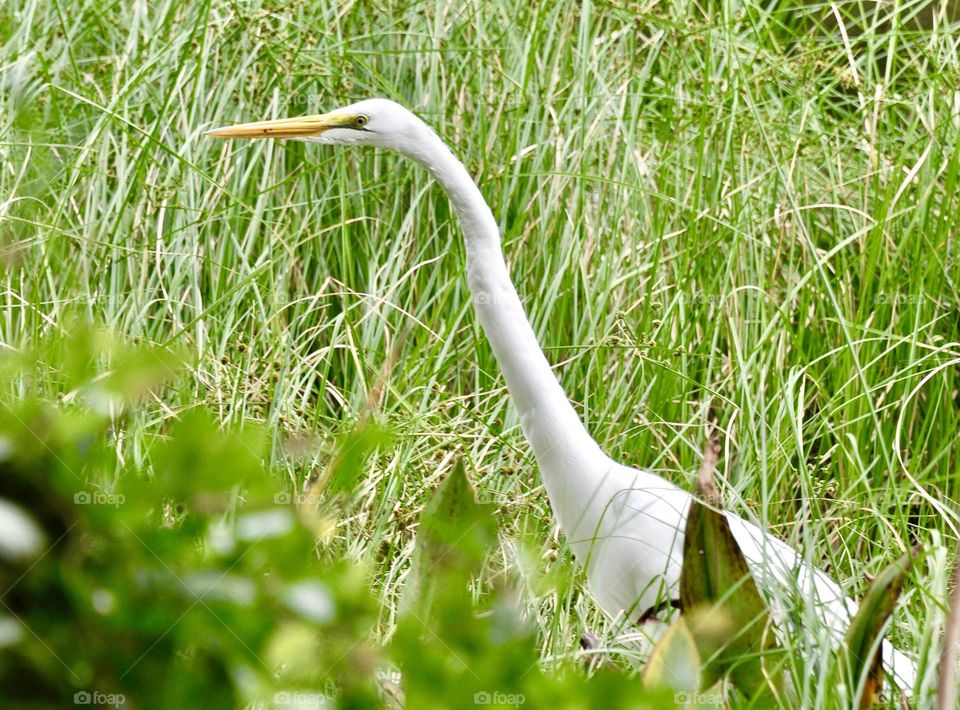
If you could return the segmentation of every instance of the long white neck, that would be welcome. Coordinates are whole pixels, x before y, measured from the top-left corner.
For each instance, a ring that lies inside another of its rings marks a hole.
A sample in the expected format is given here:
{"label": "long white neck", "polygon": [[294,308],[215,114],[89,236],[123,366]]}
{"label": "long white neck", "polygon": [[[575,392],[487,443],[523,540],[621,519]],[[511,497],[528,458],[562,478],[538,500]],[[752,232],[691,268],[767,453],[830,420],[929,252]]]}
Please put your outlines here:
{"label": "long white neck", "polygon": [[[446,191],[460,220],[466,243],[467,275],[475,311],[502,371],[510,394],[520,415],[522,429],[539,463],[551,502],[562,509],[594,489],[597,481],[606,471],[610,462],[586,430],[546,360],[509,276],[501,247],[498,226],[480,191],[463,165],[431,130],[424,146],[403,151],[425,166]],[[562,520],[564,511],[554,510]]]}

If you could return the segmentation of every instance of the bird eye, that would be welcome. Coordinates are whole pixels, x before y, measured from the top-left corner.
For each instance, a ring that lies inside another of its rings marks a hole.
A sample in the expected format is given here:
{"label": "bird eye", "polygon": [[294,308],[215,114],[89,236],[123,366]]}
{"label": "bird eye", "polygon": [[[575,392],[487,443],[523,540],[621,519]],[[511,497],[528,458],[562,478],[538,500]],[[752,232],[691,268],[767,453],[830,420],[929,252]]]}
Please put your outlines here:
{"label": "bird eye", "polygon": [[363,115],[358,115],[354,120],[354,125],[358,128],[362,128],[367,124],[369,120],[367,116]]}

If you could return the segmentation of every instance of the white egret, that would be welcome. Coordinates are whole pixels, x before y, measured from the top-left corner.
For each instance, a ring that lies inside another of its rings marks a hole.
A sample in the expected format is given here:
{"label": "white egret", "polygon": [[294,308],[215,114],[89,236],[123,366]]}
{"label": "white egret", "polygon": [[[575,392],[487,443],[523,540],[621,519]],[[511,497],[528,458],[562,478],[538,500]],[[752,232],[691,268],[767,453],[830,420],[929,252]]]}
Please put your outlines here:
{"label": "white egret", "polygon": [[[622,613],[637,621],[676,597],[682,561],[683,533],[691,495],[652,472],[629,468],[610,459],[587,432],[540,348],[509,275],[501,247],[497,223],[469,172],[429,126],[395,101],[371,98],[322,115],[249,123],[214,129],[208,135],[225,138],[286,138],[325,144],[371,146],[395,150],[423,165],[446,191],[459,217],[466,245],[467,277],[475,311],[500,366],[510,394],[519,413],[522,429],[537,459],[552,510],[579,563],[584,565],[592,595],[605,612],[614,617]],[[727,519],[761,589],[779,585],[814,600],[834,638],[840,638],[856,606],[830,577],[806,564],[797,552],[750,522],[728,512]],[[910,658],[885,643],[885,663],[902,689],[914,686],[915,667]]]}

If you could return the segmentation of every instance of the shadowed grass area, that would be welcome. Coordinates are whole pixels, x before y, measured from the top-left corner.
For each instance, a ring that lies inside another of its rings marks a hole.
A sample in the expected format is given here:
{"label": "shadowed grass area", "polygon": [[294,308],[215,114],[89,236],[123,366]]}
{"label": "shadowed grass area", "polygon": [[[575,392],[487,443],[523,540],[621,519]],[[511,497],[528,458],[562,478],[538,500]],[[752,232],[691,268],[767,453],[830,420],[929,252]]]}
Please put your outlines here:
{"label": "shadowed grass area", "polygon": [[[3,347],[22,347],[91,319],[148,342],[186,346],[199,355],[190,379],[123,425],[122,455],[149,459],[147,439],[190,408],[210,407],[221,420],[265,422],[274,434],[273,455],[297,490],[324,467],[336,440],[372,405],[397,436],[368,462],[330,553],[377,560],[382,634],[389,636],[412,550],[413,524],[429,493],[463,453],[481,495],[499,505],[503,561],[566,577],[575,574],[489,348],[470,312],[459,229],[445,197],[422,170],[396,155],[267,142],[223,143],[202,136],[213,125],[323,111],[376,94],[404,102],[435,126],[476,177],[501,224],[508,264],[541,342],[591,431],[610,454],[691,487],[708,421],[717,420],[727,443],[720,465],[727,501],[738,513],[761,521],[858,594],[867,578],[915,542],[933,549],[911,576],[890,636],[901,648],[918,654],[933,686],[932,651],[945,609],[948,552],[957,542],[960,330],[960,29],[943,2],[809,4],[790,2],[415,3],[254,2],[52,3],[17,0],[0,8],[0,227]],[[561,592],[524,589],[547,659],[573,654],[585,627],[614,634],[576,579]],[[794,674],[809,705],[829,705],[832,691],[799,660]],[[281,442],[315,436],[319,449],[306,459],[286,460]],[[64,382],[34,382],[48,397],[63,393]],[[813,624],[796,641],[817,646]],[[513,542],[531,542],[530,559]]]}

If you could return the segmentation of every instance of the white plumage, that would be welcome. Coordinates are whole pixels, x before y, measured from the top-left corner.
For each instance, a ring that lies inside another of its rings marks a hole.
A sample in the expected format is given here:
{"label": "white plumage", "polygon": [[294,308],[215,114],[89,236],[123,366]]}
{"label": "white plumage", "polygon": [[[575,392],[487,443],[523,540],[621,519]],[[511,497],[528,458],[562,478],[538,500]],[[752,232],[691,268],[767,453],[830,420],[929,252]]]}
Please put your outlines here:
{"label": "white plumage", "polygon": [[[333,144],[367,145],[396,150],[425,166],[450,197],[460,220],[466,243],[468,281],[475,311],[498,361],[521,420],[522,429],[538,461],[552,509],[580,564],[585,566],[591,591],[599,605],[611,616],[623,613],[636,620],[664,599],[677,598],[683,546],[683,532],[691,496],[660,476],[620,465],[605,455],[586,431],[543,355],[512,283],[502,253],[497,223],[473,180],[459,160],[426,124],[400,105],[384,99],[370,99],[318,116],[254,123],[216,129],[210,134],[222,137],[274,137]],[[806,564],[792,548],[739,517],[727,512],[729,523],[761,589],[795,590],[816,607],[836,640],[840,639],[856,606],[828,576]],[[885,644],[885,660],[901,688],[910,689],[914,684],[916,668],[910,658]]]}

